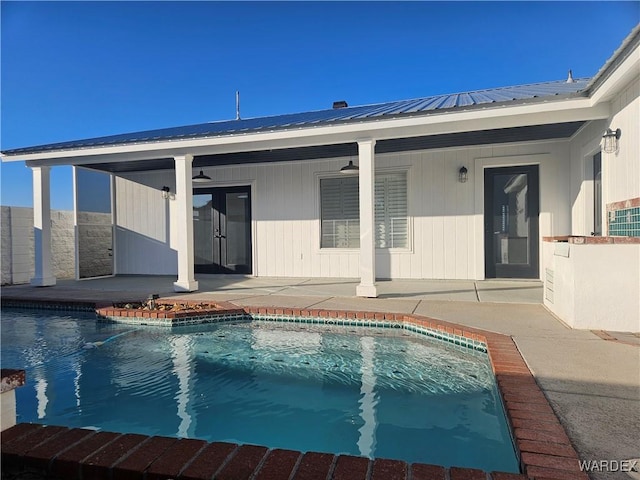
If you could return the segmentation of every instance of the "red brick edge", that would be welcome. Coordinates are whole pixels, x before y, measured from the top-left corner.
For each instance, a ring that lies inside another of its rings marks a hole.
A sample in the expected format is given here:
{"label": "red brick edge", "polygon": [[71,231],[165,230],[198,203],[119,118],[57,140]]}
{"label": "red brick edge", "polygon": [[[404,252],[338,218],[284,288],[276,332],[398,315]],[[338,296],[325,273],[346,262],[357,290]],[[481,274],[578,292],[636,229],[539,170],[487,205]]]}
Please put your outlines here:
{"label": "red brick edge", "polygon": [[196,305],[209,304],[209,308],[201,308],[185,309],[174,311],[144,310],[122,308],[111,306],[107,306],[95,309],[98,316],[107,317],[155,318],[166,319],[174,319],[187,318],[195,316],[201,316],[239,314],[245,314],[244,310],[228,302],[219,301],[213,302],[175,299],[158,299],[158,304],[168,305],[177,303],[194,306]]}
{"label": "red brick edge", "polygon": [[580,245],[585,244],[591,245],[596,244],[600,245],[605,244],[640,244],[640,237],[616,236],[581,236],[565,235],[563,236],[543,237],[543,241],[548,242],[561,242]]}
{"label": "red brick edge", "polygon": [[[344,319],[393,321],[433,329],[486,343],[498,386],[519,455],[522,474],[495,472],[488,474],[480,470],[419,464],[408,464],[401,461],[309,452],[305,453],[250,445],[238,445],[221,442],[208,443],[198,440],[113,433],[31,424],[19,424],[1,434],[2,471],[36,470],[51,475],[61,475],[65,478],[158,479],[195,480],[215,478],[254,479],[259,480],[281,478],[300,480],[320,478],[359,480],[420,480],[435,479],[522,480],[540,478],[563,480],[588,480],[588,475],[580,470],[577,454],[564,429],[526,364],[511,337],[417,315],[335,310],[250,307],[242,309],[228,302],[215,302],[220,307],[227,307],[235,313],[284,315]],[[197,310],[190,314],[201,315],[203,311]]]}
{"label": "red brick edge", "polygon": [[485,331],[423,316],[388,313],[314,309],[299,309],[268,307],[248,307],[244,310],[249,314],[300,316],[343,319],[395,321],[432,329],[480,341],[486,344],[493,369],[517,449],[520,455],[521,470],[527,474],[528,478],[539,478],[577,480],[588,480],[588,475],[580,470],[577,454],[564,429],[510,336]]}
{"label": "red brick edge", "polygon": [[606,205],[606,212],[618,210],[637,207],[640,206],[640,197],[636,197],[627,200],[616,202],[610,203]]}

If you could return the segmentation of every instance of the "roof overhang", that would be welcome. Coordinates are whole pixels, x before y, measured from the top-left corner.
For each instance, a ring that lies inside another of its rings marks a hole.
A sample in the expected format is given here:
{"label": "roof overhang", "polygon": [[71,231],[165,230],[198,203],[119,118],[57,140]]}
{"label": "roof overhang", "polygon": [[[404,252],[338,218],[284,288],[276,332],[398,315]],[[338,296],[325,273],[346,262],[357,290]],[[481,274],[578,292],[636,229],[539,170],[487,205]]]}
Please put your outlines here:
{"label": "roof overhang", "polygon": [[[565,139],[574,135],[585,122],[568,122],[559,124],[540,125],[466,132],[414,137],[398,138],[377,141],[375,149],[378,154],[430,149],[533,141]],[[280,162],[314,160],[329,158],[358,156],[357,142],[339,144],[229,153],[195,156],[193,164],[194,168],[217,166],[254,164]],[[118,162],[93,163],[89,166],[93,169],[116,173],[174,169],[174,158],[159,158],[161,159]]]}
{"label": "roof overhang", "polygon": [[612,56],[603,66],[590,82],[586,89],[593,105],[608,101],[616,95],[620,93],[622,89],[640,74],[640,24],[638,24]]}
{"label": "roof overhang", "polygon": [[158,160],[171,159],[175,156],[189,154],[197,157],[298,148],[351,144],[361,139],[372,138],[382,143],[388,140],[436,136],[588,121],[606,118],[610,115],[609,105],[605,103],[593,104],[590,98],[575,97],[561,100],[555,99],[538,103],[511,104],[507,105],[433,112],[427,115],[387,119],[383,118],[353,123],[288,129],[203,138],[119,145],[27,154],[3,155],[3,161],[26,161],[29,166],[82,165],[149,161],[148,170],[156,169]]}

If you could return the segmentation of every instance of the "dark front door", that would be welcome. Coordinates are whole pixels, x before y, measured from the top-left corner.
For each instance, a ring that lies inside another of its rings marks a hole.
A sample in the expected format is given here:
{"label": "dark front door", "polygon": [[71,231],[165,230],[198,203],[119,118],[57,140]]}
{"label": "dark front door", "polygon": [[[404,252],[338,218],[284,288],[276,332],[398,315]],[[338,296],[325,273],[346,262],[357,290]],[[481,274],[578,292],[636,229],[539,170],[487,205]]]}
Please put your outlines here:
{"label": "dark front door", "polygon": [[239,273],[248,274],[252,273],[251,236],[251,194],[249,186],[235,187],[195,189],[193,197],[194,245],[195,273]]}
{"label": "dark front door", "polygon": [[520,166],[516,167],[485,169],[485,277],[490,278],[539,278],[539,248],[538,227],[539,205],[538,166]]}

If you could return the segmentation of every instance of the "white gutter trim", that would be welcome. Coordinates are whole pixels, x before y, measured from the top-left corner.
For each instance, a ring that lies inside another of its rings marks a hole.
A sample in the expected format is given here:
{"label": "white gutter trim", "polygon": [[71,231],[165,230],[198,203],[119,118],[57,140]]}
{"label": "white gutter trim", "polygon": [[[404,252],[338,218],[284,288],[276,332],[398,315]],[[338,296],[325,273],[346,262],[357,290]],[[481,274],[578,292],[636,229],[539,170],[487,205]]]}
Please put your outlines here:
{"label": "white gutter trim", "polygon": [[374,119],[366,122],[251,133],[192,139],[86,148],[28,154],[2,155],[2,161],[26,161],[51,165],[50,160],[73,159],[77,162],[64,162],[60,164],[113,162],[164,158],[187,153],[195,155],[228,153],[258,150],[323,145],[355,142],[358,137],[369,136],[378,140],[491,129],[607,118],[609,114],[609,105],[596,105],[588,98],[575,98],[562,101],[545,102],[533,105],[504,106],[466,111],[445,112],[418,117],[387,119]]}
{"label": "white gutter trim", "polygon": [[614,96],[619,93],[621,89],[635,77],[637,77],[640,71],[640,47],[636,47],[604,82],[596,88],[590,97],[592,106],[609,100]]}

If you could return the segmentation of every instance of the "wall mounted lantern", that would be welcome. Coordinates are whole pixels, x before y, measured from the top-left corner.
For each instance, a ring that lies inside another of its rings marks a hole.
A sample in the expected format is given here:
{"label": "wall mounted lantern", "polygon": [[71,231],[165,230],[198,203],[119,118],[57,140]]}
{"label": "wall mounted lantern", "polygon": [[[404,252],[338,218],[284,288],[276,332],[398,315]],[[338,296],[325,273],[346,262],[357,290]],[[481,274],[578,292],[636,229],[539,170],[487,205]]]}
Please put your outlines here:
{"label": "wall mounted lantern", "polygon": [[165,199],[169,199],[170,197],[170,187],[166,186],[163,186],[161,189],[162,193],[162,197]]}
{"label": "wall mounted lantern", "polygon": [[352,160],[349,160],[349,164],[345,166],[340,169],[340,172],[345,174],[352,173],[358,173],[359,169],[358,165],[354,165]]}
{"label": "wall mounted lantern", "polygon": [[194,183],[203,183],[211,181],[211,177],[208,176],[204,174],[202,169],[201,169],[199,174],[191,178]]}
{"label": "wall mounted lantern", "polygon": [[458,174],[458,181],[461,183],[466,183],[468,179],[468,172],[467,167],[463,166],[459,169]]}
{"label": "wall mounted lantern", "polygon": [[615,131],[608,127],[602,138],[604,139],[603,149],[605,153],[613,153],[617,151],[619,147],[619,143],[618,141],[621,135],[621,131],[618,127]]}

